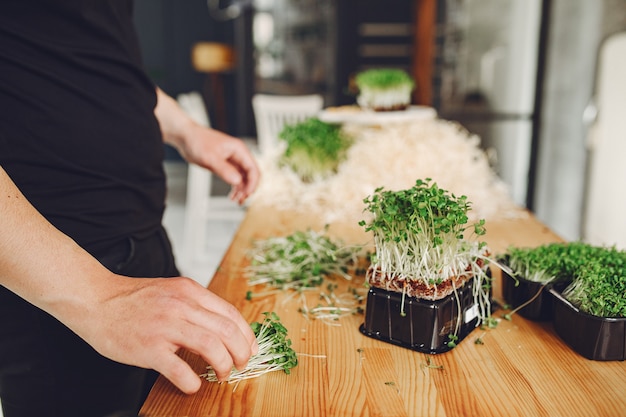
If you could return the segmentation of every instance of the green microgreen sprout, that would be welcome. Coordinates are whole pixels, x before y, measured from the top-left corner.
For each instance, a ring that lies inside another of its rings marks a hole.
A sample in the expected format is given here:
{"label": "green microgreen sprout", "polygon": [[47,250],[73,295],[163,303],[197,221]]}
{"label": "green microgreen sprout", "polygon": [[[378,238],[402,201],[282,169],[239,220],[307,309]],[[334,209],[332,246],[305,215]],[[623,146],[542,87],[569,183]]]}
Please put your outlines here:
{"label": "green microgreen sprout", "polygon": [[[261,323],[257,322],[252,323],[251,327],[255,334],[259,348],[257,353],[251,357],[245,369],[241,370],[233,369],[228,379],[229,383],[237,383],[243,380],[258,377],[270,372],[281,370],[287,374],[298,364],[297,353],[291,348],[291,340],[287,338],[287,330],[282,324],[279,317],[273,312],[264,312],[264,319]],[[207,366],[207,372],[199,376],[211,382],[218,382],[214,369],[210,366]]]}
{"label": "green microgreen sprout", "polygon": [[281,165],[290,167],[304,182],[311,182],[324,179],[336,173],[340,164],[345,160],[347,152],[353,142],[352,138],[343,132],[340,126],[323,122],[317,118],[313,117],[298,123],[286,125],[280,133],[279,138],[285,142],[287,146],[279,161]]}
{"label": "green microgreen sprout", "polygon": [[626,318],[626,252],[613,248],[602,247],[577,270],[571,283],[562,293],[564,297],[583,312],[597,317]]}
{"label": "green microgreen sprout", "polygon": [[[324,233],[309,230],[307,231],[297,231],[285,237],[277,237],[256,241],[248,254],[252,262],[246,270],[249,286],[265,285],[267,289],[260,291],[248,291],[245,296],[248,300],[292,290],[299,295],[300,307],[298,311],[307,318],[322,320],[328,324],[339,325],[338,321],[341,317],[364,313],[362,305],[368,289],[350,286],[346,291],[337,293],[338,284],[331,281],[337,277],[351,280],[353,276],[365,275],[365,269],[361,266],[363,255],[362,246],[345,246],[339,239],[332,239]],[[309,307],[305,293],[319,290],[318,305]]]}
{"label": "green microgreen sprout", "polygon": [[426,369],[433,369],[444,370],[444,366],[442,365],[435,365],[432,360],[430,356],[426,356],[426,362],[420,364],[420,368],[422,372],[426,373]]}
{"label": "green microgreen sprout", "polygon": [[536,299],[537,299],[542,292],[546,286],[544,283],[539,289],[531,298],[518,306],[507,313],[503,314],[502,317],[506,320],[510,321],[512,320],[512,316],[520,310],[530,304]]}
{"label": "green microgreen sprout", "polygon": [[523,277],[529,281],[545,284],[559,282],[571,279],[578,269],[583,265],[601,248],[582,242],[556,242],[528,248],[509,247],[506,253],[498,257],[511,277]]}
{"label": "green microgreen sprout", "polygon": [[[458,197],[437,186],[429,177],[424,180],[418,179],[413,187],[407,190],[391,191],[377,188],[373,194],[363,200],[372,217],[369,221],[362,220],[358,223],[374,235],[375,252],[367,276],[370,285],[401,291],[403,296],[415,286],[425,287],[435,294],[428,299],[438,299],[437,289],[440,284],[450,280],[465,282],[470,279],[475,279],[473,295],[479,310],[480,323],[485,323],[490,317],[490,278],[487,273],[487,263],[494,261],[488,257],[489,251],[484,242],[478,241],[477,237],[485,234],[485,220],[481,220],[469,225],[468,211],[472,207],[466,196]],[[461,320],[457,320],[453,336],[457,335]],[[456,346],[456,339],[450,338],[448,347]],[[455,293],[457,288],[453,282],[452,287]],[[411,294],[419,298],[420,294]]]}
{"label": "green microgreen sprout", "polygon": [[[358,256],[362,249],[360,246],[346,246],[338,240],[333,240],[323,232],[309,231],[297,231],[285,237],[276,237],[255,241],[252,248],[248,253],[250,264],[246,270],[249,286],[264,284],[273,289],[284,290],[290,289],[299,290],[305,288],[322,286],[325,278],[336,276],[349,280],[353,277],[348,273],[358,262]],[[254,292],[250,297],[255,297]]]}
{"label": "green microgreen sprout", "polygon": [[396,387],[396,383],[392,381],[388,381],[384,383],[387,387],[388,386],[395,388],[396,392],[398,393],[400,392],[398,388]]}
{"label": "green microgreen sprout", "polygon": [[458,336],[455,334],[449,334],[448,337],[448,342],[446,343],[449,348],[453,348],[457,346]]}
{"label": "green microgreen sprout", "polygon": [[492,316],[487,318],[482,322],[482,323],[480,327],[482,329],[495,329],[498,325],[499,322],[497,318],[496,318]]}

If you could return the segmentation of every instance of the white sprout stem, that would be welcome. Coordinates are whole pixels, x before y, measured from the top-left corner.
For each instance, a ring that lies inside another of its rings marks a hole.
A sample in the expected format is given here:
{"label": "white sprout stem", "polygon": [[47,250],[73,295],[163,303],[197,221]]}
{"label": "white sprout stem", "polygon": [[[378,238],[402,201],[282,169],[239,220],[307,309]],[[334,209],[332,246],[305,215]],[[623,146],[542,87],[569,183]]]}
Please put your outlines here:
{"label": "white sprout stem", "polygon": [[[264,321],[262,324],[257,336],[258,349],[258,353],[250,358],[247,365],[243,370],[233,369],[228,379],[229,383],[237,382],[247,379],[256,378],[267,373],[284,369],[283,364],[276,361],[276,360],[286,356],[286,353],[271,353],[274,346],[274,340],[268,336],[268,331],[270,327],[268,321]],[[212,366],[207,366],[207,372],[199,376],[211,382],[217,382],[219,381]]]}
{"label": "white sprout stem", "polygon": [[[475,280],[472,293],[474,302],[478,305],[479,320],[482,324],[491,314],[491,304],[489,294],[483,287],[487,278],[485,265],[494,261],[486,255],[487,251],[477,242],[458,239],[456,235],[450,234],[443,237],[443,242],[438,245],[433,245],[430,238],[424,235],[415,234],[407,236],[406,242],[386,242],[383,237],[375,236],[376,258],[373,268],[378,270],[390,280],[404,280],[403,295],[400,312],[404,312],[404,298],[406,290],[406,282],[410,281],[419,280],[436,290],[438,283],[457,277],[470,276]],[[459,318],[455,332],[457,334],[462,312],[459,305]],[[453,284],[454,293],[458,295]],[[479,261],[483,261],[483,265],[479,265]]]}

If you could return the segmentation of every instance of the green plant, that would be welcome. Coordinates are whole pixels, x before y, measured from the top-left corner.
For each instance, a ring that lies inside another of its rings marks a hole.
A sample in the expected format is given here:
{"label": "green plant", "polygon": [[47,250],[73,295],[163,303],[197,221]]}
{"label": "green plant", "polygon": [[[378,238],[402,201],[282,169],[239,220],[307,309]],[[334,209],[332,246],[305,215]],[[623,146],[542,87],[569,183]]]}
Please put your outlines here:
{"label": "green plant", "polygon": [[[332,276],[339,276],[349,280],[352,276],[347,272],[358,264],[358,254],[363,250],[358,246],[345,246],[341,241],[332,239],[324,233],[308,230],[306,231],[297,231],[285,237],[276,237],[255,241],[248,254],[251,263],[246,272],[250,286],[264,284],[276,290],[283,290],[292,289],[299,290],[310,287],[318,287],[323,283],[325,278]],[[248,298],[254,297],[254,293],[249,292]]]}
{"label": "green plant", "polygon": [[316,118],[310,118],[304,121],[291,125],[286,125],[280,133],[279,138],[286,142],[287,146],[279,161],[280,164],[288,166],[305,182],[310,182],[328,177],[337,172],[340,163],[345,160],[347,151],[352,144],[352,139],[343,133],[339,125],[328,124]]}
{"label": "green plant", "polygon": [[356,75],[355,80],[357,87],[361,89],[365,87],[375,89],[382,89],[400,86],[407,86],[414,87],[414,82],[405,71],[398,69],[391,69],[383,68],[381,69],[372,69],[361,72]]}
{"label": "green plant", "polygon": [[[579,242],[559,242],[547,244],[532,248],[521,248],[511,247],[500,258],[502,264],[509,267],[508,273],[515,279],[522,277],[528,280],[544,284],[553,283],[571,281],[561,294],[583,312],[600,317],[626,317],[626,253],[616,249]],[[534,300],[539,294],[540,290],[535,296],[504,316],[507,320],[517,311]]]}
{"label": "green plant", "polygon": [[[251,327],[256,336],[259,348],[257,353],[251,357],[245,369],[241,370],[233,369],[227,382],[239,382],[245,379],[255,378],[270,372],[281,370],[288,374],[290,373],[292,368],[298,365],[297,355],[291,346],[291,340],[287,338],[287,330],[282,324],[279,317],[273,312],[264,312],[265,319],[260,323],[258,322],[251,323]],[[214,370],[211,366],[207,366],[207,372],[199,376],[209,381],[216,382],[218,381]]]}
{"label": "green plant", "polygon": [[613,248],[598,248],[593,256],[586,259],[580,266],[576,272],[572,282],[562,293],[564,297],[585,313],[600,317],[626,317],[626,252]]}
{"label": "green plant", "polygon": [[522,277],[533,282],[544,283],[559,282],[572,279],[581,266],[585,264],[589,258],[593,257],[603,249],[583,242],[557,242],[530,248],[509,247],[506,253],[498,258],[501,264],[508,266],[508,272],[515,279]]}
{"label": "green plant", "polygon": [[[485,243],[478,241],[476,237],[485,234],[484,220],[469,224],[468,212],[471,205],[466,196],[458,197],[440,188],[428,178],[417,180],[414,186],[408,190],[392,191],[377,188],[374,194],[364,199],[366,210],[373,214],[370,221],[363,220],[358,223],[374,235],[375,252],[368,273],[369,283],[376,286],[391,287],[419,298],[436,299],[448,295],[438,293],[440,287],[447,286],[452,292],[470,278],[476,281],[474,296],[479,306],[479,317],[483,323],[490,317],[490,299],[489,295],[490,279],[486,272],[486,264],[490,261]],[[456,329],[449,341],[454,346]]]}
{"label": "green plant", "polygon": [[391,279],[421,280],[430,285],[435,285],[454,276],[472,274],[471,267],[475,266],[482,270],[482,262],[476,264],[476,260],[484,258],[485,244],[465,239],[464,234],[469,227],[477,237],[485,233],[484,219],[467,227],[470,204],[465,196],[457,197],[438,187],[436,183],[430,184],[431,179],[418,180],[412,189],[397,191],[389,191],[378,187],[373,195],[365,198],[366,209],[374,215],[370,222],[363,220],[358,223],[368,231],[373,232],[376,251],[372,258],[373,264]]}

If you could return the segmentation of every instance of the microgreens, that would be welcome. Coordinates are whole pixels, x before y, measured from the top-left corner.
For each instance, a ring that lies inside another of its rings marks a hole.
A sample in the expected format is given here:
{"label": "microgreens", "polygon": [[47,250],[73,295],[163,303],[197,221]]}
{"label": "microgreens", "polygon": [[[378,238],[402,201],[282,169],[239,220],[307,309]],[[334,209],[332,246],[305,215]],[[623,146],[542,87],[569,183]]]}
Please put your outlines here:
{"label": "microgreens", "polygon": [[[281,370],[288,374],[298,363],[296,352],[291,348],[291,340],[287,338],[287,329],[281,324],[280,319],[274,312],[264,312],[265,319],[260,323],[258,322],[251,323],[251,327],[256,336],[258,347],[258,353],[251,357],[245,369],[241,370],[233,369],[228,380],[229,383],[238,382],[247,379],[255,378],[270,372]],[[207,372],[199,376],[209,381],[214,382],[218,381],[214,370],[211,366],[207,366]]]}
{"label": "microgreens", "polygon": [[[338,276],[350,281],[353,276],[363,276],[366,270],[359,264],[365,261],[362,246],[345,246],[339,239],[332,239],[324,233],[310,231],[297,231],[285,237],[278,237],[256,241],[248,254],[252,262],[246,270],[249,286],[264,284],[269,289],[261,291],[248,291],[246,295],[247,300],[279,293],[289,290],[295,291],[292,295],[298,294],[300,305],[298,311],[307,318],[321,320],[328,324],[337,325],[341,317],[363,313],[362,303],[367,289],[349,286],[347,291],[336,292],[338,284],[329,281]],[[315,306],[309,307],[305,293],[319,291],[319,300]]]}
{"label": "microgreens", "polygon": [[509,247],[506,253],[499,257],[503,264],[508,265],[513,279],[517,276],[522,277],[530,281],[547,284],[571,279],[577,270],[591,257],[602,249],[582,242],[557,242],[529,248]]}
{"label": "microgreens", "polygon": [[513,315],[523,308],[527,306],[537,299],[544,289],[545,288],[545,284],[541,285],[537,292],[529,299],[507,313],[503,314],[502,317],[506,320],[511,321]]}
{"label": "microgreens", "polygon": [[[458,197],[437,186],[429,177],[424,180],[418,179],[413,187],[407,190],[391,191],[377,188],[374,194],[364,199],[366,210],[372,214],[371,220],[358,222],[368,232],[373,232],[376,252],[372,259],[372,264],[368,272],[370,283],[379,275],[386,284],[397,282],[403,293],[403,300],[410,283],[419,283],[436,290],[437,286],[449,280],[460,279],[464,282],[468,279],[475,279],[473,295],[479,310],[479,317],[483,325],[490,319],[490,278],[486,272],[486,264],[490,261],[485,243],[477,241],[476,237],[485,234],[484,219],[469,225],[468,213],[471,205],[466,196]],[[459,323],[456,328],[448,337],[447,347],[456,347]],[[452,282],[452,288],[456,293],[456,286]]]}
{"label": "microgreens", "polygon": [[[626,252],[615,249],[578,242],[544,244],[534,248],[509,248],[506,254],[501,257],[503,264],[508,264],[512,278],[520,277],[545,284],[570,281],[569,286],[562,291],[563,296],[582,311],[600,317],[626,317],[626,263]],[[513,313],[534,300],[540,291],[534,297],[503,317],[509,319]]]}
{"label": "microgreens", "polygon": [[[265,284],[272,288],[281,290],[292,289],[299,290],[309,287],[319,287],[326,277],[337,276],[350,280],[352,276],[347,272],[358,263],[358,254],[363,250],[359,246],[346,247],[341,241],[332,239],[322,232],[309,231],[297,231],[285,237],[276,237],[255,241],[248,255],[252,262],[246,270],[249,280],[249,285]],[[255,297],[255,293],[249,293],[249,297]]]}
{"label": "microgreens", "polygon": [[398,191],[388,191],[378,187],[373,195],[365,199],[366,209],[373,214],[373,219],[368,223],[364,220],[358,223],[374,234],[376,251],[373,261],[382,272],[392,277],[422,280],[431,285],[439,283],[451,277],[466,273],[467,267],[477,258],[483,258],[485,244],[464,239],[464,233],[469,227],[477,237],[485,233],[484,220],[469,226],[467,212],[471,208],[466,196],[457,197],[440,188],[435,184],[430,184],[431,179],[417,180],[414,188]]}
{"label": "microgreens", "polygon": [[626,252],[611,248],[602,248],[591,257],[576,271],[573,281],[563,292],[563,296],[584,312],[598,317],[615,317],[619,318],[626,317]]}
{"label": "microgreens", "polygon": [[444,370],[444,366],[442,365],[435,365],[432,361],[431,357],[427,355],[426,360],[426,362],[420,364],[420,369],[421,367],[422,372],[426,373],[426,369],[433,369]]}
{"label": "microgreens", "polygon": [[324,179],[337,172],[339,164],[345,159],[347,150],[352,144],[352,139],[344,133],[339,125],[329,124],[315,118],[310,118],[304,121],[291,125],[286,125],[280,133],[279,138],[286,142],[287,146],[279,162],[284,165],[288,166],[305,182],[310,182],[320,179]]}
{"label": "microgreens", "polygon": [[366,87],[376,89],[376,88],[380,89],[404,85],[414,86],[414,82],[406,72],[399,69],[385,68],[381,68],[379,69],[372,69],[361,72],[356,75],[355,80],[356,85],[361,89]]}
{"label": "microgreens", "polygon": [[335,293],[336,285],[328,284],[327,291],[320,291],[318,304],[310,309],[307,304],[306,297],[301,293],[301,307],[298,311],[304,315],[304,317],[318,319],[332,325],[338,325],[337,321],[342,317],[352,315],[363,314],[364,310],[362,306],[366,291],[362,289],[351,287],[345,292],[338,294]]}

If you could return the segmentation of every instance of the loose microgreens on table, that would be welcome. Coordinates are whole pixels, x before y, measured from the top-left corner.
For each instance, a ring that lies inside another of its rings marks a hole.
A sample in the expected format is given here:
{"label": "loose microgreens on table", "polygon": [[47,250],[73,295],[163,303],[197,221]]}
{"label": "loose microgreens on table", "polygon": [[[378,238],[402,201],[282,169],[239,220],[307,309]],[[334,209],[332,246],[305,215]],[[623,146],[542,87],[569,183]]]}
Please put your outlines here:
{"label": "loose microgreens on table", "polygon": [[[317,318],[332,322],[343,316],[362,312],[361,304],[364,297],[364,289],[356,286],[351,287],[344,293],[337,293],[337,285],[330,280],[338,277],[347,280],[352,280],[352,275],[363,275],[364,271],[358,268],[362,246],[345,246],[341,241],[332,239],[324,233],[309,230],[305,231],[297,231],[287,236],[255,241],[248,255],[251,261],[245,272],[250,286],[264,285],[265,289],[258,291],[249,290],[245,297],[250,299],[281,293],[292,290],[299,296],[301,306],[298,310],[308,318]],[[314,307],[309,307],[304,292],[319,291],[319,303]]]}
{"label": "loose microgreens on table", "polygon": [[[298,363],[297,355],[291,346],[291,340],[287,338],[287,330],[282,324],[279,317],[273,312],[264,312],[265,319],[261,322],[252,322],[251,327],[255,334],[259,348],[257,354],[251,357],[245,369],[241,370],[233,369],[228,379],[228,383],[239,382],[246,379],[255,378],[270,372],[282,370],[288,375]],[[207,372],[199,376],[211,382],[218,382],[215,372],[211,366],[207,366]]]}
{"label": "loose microgreens on table", "polygon": [[365,291],[356,287],[348,287],[347,291],[339,294],[336,293],[337,285],[329,282],[326,287],[326,291],[321,290],[319,296],[319,302],[313,307],[309,307],[305,295],[300,292],[300,297],[301,307],[297,310],[307,318],[318,319],[332,325],[338,325],[337,320],[344,316],[365,313],[362,305],[365,298]]}

